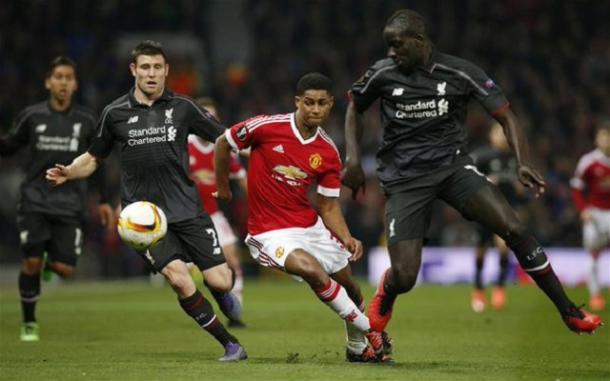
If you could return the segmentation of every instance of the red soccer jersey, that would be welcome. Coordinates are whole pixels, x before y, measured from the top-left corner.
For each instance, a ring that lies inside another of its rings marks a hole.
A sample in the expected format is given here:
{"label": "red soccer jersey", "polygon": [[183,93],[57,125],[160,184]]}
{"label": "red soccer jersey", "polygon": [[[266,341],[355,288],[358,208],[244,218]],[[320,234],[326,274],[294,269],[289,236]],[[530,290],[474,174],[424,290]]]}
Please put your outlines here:
{"label": "red soccer jersey", "polygon": [[[578,210],[581,211],[590,206],[601,209],[610,210],[610,157],[604,155],[601,150],[597,149],[586,154],[580,159],[576,169],[575,175],[570,182],[572,189],[572,195],[575,203]],[[584,195],[586,190],[587,196]]]}
{"label": "red soccer jersey", "polygon": [[248,233],[254,235],[273,230],[298,227],[308,227],[315,224],[318,217],[307,197],[307,190],[312,183],[317,183],[317,192],[328,197],[338,197],[340,192],[340,172],[342,165],[338,149],[320,126],[312,137],[304,139],[296,127],[295,113],[269,116],[258,116],[237,124],[225,132],[229,144],[235,149],[251,148],[248,176],[248,199],[249,204]]}
{"label": "red soccer jersey", "polygon": [[[201,140],[197,137],[192,135],[188,139],[188,144],[190,168],[191,177],[195,182],[205,210],[210,215],[219,210],[217,202],[212,193],[216,191],[216,182],[214,170],[214,145]],[[229,177],[233,179],[245,177],[245,170],[241,165],[236,155],[232,154],[229,169],[230,173]]]}

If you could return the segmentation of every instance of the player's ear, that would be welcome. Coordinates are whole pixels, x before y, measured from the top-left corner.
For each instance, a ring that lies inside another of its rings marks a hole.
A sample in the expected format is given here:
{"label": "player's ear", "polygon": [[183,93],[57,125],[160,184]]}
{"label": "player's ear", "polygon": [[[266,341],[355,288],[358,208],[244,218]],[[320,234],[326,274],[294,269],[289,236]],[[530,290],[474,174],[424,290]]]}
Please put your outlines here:
{"label": "player's ear", "polygon": [[129,66],[132,76],[135,77],[136,75],[136,64],[132,62],[132,63],[129,64]]}
{"label": "player's ear", "polygon": [[299,106],[300,100],[301,102],[301,97],[299,96],[295,96],[294,99],[296,108],[300,107]]}
{"label": "player's ear", "polygon": [[47,77],[44,82],[45,88],[45,89],[50,90],[50,77]]}
{"label": "player's ear", "polygon": [[165,76],[167,77],[169,73],[169,67],[170,69],[169,63],[166,63],[165,66]]}
{"label": "player's ear", "polygon": [[334,96],[330,96],[329,101],[329,109],[333,109],[332,108],[334,105]]}

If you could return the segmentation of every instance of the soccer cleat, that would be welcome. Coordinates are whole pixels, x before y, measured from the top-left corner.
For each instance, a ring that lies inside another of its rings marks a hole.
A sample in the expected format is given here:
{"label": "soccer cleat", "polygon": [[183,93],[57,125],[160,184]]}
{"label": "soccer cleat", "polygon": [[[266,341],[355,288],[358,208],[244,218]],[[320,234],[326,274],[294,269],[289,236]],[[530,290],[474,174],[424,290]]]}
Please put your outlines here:
{"label": "soccer cleat", "polygon": [[22,324],[20,336],[20,340],[26,342],[30,342],[39,341],[39,325],[35,322],[27,322]]}
{"label": "soccer cleat", "polygon": [[351,362],[378,362],[376,353],[370,345],[367,345],[363,352],[359,354],[353,352],[346,348],[346,361]]}
{"label": "soccer cleat", "polygon": [[218,359],[218,361],[223,362],[234,362],[244,360],[248,358],[247,354],[245,350],[239,343],[235,343],[229,342],[225,347],[225,352],[224,356]]}
{"label": "soccer cleat", "polygon": [[393,339],[387,334],[388,333],[384,331],[380,334],[382,335],[383,345],[383,351],[384,355],[390,355],[393,351]]}
{"label": "soccer cleat", "polygon": [[600,311],[604,309],[605,307],[605,301],[603,296],[599,293],[595,294],[592,294],[590,299],[589,304],[592,310],[596,311]]}
{"label": "soccer cleat", "polygon": [[504,308],[506,304],[506,291],[504,287],[497,287],[493,289],[491,299],[491,304],[492,308],[496,310],[500,310]]}
{"label": "soccer cleat", "polygon": [[246,328],[247,326],[243,321],[239,320],[229,319],[227,325],[228,327],[235,328]]}
{"label": "soccer cleat", "polygon": [[381,332],[374,331],[370,330],[366,335],[369,342],[370,346],[373,350],[378,360],[382,361],[384,354],[385,356],[384,349],[384,342],[383,337]]}
{"label": "soccer cleat", "polygon": [[581,334],[583,333],[587,333],[591,334],[595,332],[596,329],[600,327],[603,323],[600,317],[596,315],[592,314],[581,308],[572,305],[569,309],[566,314],[563,315],[563,319],[568,328],[574,332]]}
{"label": "soccer cleat", "polygon": [[471,307],[474,312],[479,313],[483,312],[485,310],[486,306],[485,294],[484,290],[476,289],[472,292],[471,297]]}
{"label": "soccer cleat", "polygon": [[387,269],[379,284],[375,294],[369,305],[368,314],[370,325],[373,331],[381,332],[385,330],[385,328],[391,319],[392,313],[392,309],[395,298],[388,297],[384,287],[385,280],[388,271]]}

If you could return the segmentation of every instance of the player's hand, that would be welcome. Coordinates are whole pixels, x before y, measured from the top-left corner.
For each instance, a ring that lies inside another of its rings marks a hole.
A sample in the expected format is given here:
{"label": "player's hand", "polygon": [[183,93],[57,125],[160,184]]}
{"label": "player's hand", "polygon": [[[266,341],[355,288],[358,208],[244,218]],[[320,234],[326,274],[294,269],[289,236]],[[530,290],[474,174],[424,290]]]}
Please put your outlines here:
{"label": "player's hand", "polygon": [[225,190],[219,189],[217,191],[212,193],[212,196],[219,200],[221,200],[227,202],[231,201],[232,197],[232,192],[228,189]]}
{"label": "player's hand", "polygon": [[586,223],[592,220],[592,216],[590,211],[588,209],[584,209],[580,214],[580,218],[583,223]]}
{"label": "player's hand", "polygon": [[545,182],[542,176],[534,169],[527,165],[520,165],[518,169],[518,177],[520,182],[525,186],[529,188],[534,188],[536,192],[536,197],[538,197],[544,193],[545,189]]}
{"label": "player's hand", "polygon": [[345,248],[352,254],[350,258],[349,257],[349,261],[354,262],[358,260],[362,257],[363,253],[363,246],[361,241],[356,239],[352,237],[348,238],[344,243]]}
{"label": "player's hand", "polygon": [[106,227],[107,230],[111,230],[114,226],[115,216],[113,209],[108,203],[103,203],[98,205],[98,211],[102,225]]}
{"label": "player's hand", "polygon": [[365,178],[363,170],[361,164],[350,164],[348,163],[343,170],[341,177],[341,183],[352,190],[352,199],[355,200],[359,191],[362,187],[363,194],[365,191]]}
{"label": "player's hand", "polygon": [[56,164],[55,167],[47,169],[46,174],[46,178],[49,183],[53,186],[59,186],[63,184],[68,180],[69,176],[69,171],[66,165]]}

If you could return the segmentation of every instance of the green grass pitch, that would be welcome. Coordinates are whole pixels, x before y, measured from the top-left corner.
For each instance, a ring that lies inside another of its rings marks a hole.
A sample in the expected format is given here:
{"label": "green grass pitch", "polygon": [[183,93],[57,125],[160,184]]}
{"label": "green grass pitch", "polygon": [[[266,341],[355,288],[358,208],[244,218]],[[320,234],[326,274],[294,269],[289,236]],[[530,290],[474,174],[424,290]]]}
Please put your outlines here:
{"label": "green grass pitch", "polygon": [[[37,343],[21,343],[18,339],[20,312],[16,288],[0,288],[0,380],[350,380],[537,380],[610,380],[610,327],[604,327],[594,336],[578,336],[565,328],[554,308],[542,293],[534,287],[509,287],[507,310],[474,314],[469,307],[470,286],[423,286],[399,298],[388,330],[395,340],[395,365],[351,364],[344,361],[344,331],[342,323],[328,308],[320,303],[305,285],[288,279],[246,282],[244,316],[249,328],[233,331],[246,347],[250,357],[246,362],[222,365],[215,360],[222,355],[222,348],[181,311],[170,288],[154,288],[144,282],[70,283],[54,286],[44,285],[38,312],[42,340]],[[573,299],[583,302],[587,297],[586,289],[568,290]],[[368,301],[374,290],[367,286],[362,289]],[[610,314],[606,311],[601,314],[607,322]]]}

